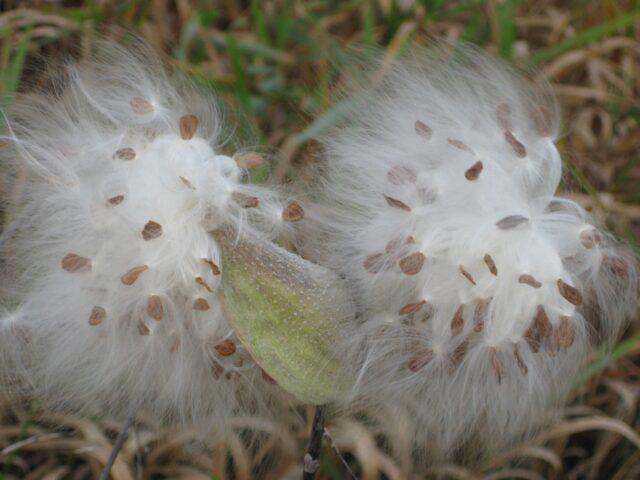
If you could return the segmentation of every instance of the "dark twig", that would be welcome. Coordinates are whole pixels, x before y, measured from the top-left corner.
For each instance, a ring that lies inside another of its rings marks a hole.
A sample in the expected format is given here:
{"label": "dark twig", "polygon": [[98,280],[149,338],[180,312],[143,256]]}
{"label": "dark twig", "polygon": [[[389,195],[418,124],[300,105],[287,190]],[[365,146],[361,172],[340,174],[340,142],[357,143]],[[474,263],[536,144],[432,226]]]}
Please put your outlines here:
{"label": "dark twig", "polygon": [[358,480],[358,478],[352,470],[348,463],[338,448],[333,438],[325,427],[324,432],[324,436],[332,449],[339,459],[345,468],[351,480]]}
{"label": "dark twig", "polygon": [[110,475],[111,470],[116,460],[119,453],[128,437],[128,432],[130,428],[133,423],[135,417],[135,413],[131,413],[127,419],[115,442],[112,450],[106,463],[104,468],[101,473],[99,480],[108,480]]}
{"label": "dark twig", "polygon": [[324,406],[317,406],[315,411],[308,448],[303,461],[303,473],[302,480],[314,480],[320,465],[319,461],[323,436],[325,431],[324,425],[325,421],[325,415]]}

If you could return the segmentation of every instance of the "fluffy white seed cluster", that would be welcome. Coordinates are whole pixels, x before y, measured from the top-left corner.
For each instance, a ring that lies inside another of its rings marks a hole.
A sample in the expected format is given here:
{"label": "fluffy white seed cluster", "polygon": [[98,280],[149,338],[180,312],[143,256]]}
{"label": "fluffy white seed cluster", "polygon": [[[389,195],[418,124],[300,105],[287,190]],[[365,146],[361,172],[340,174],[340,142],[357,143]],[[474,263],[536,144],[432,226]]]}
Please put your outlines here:
{"label": "fluffy white seed cluster", "polygon": [[206,416],[223,416],[236,408],[265,406],[277,388],[238,342],[221,308],[217,292],[225,273],[218,244],[209,232],[228,226],[235,232],[252,231],[252,238],[267,241],[286,232],[305,214],[297,203],[285,201],[277,191],[244,183],[247,169],[261,165],[263,157],[247,151],[230,157],[220,153],[222,120],[213,98],[172,80],[144,47],[132,53],[109,43],[83,65],[66,67],[63,77],[52,79],[48,92],[19,99],[9,120],[12,148],[6,147],[2,159],[13,168],[6,190],[15,192],[6,212],[13,219],[1,237],[3,269],[2,290],[6,312],[0,316],[2,358],[15,382],[59,406],[77,408],[91,407],[116,411],[145,407],[160,416],[196,419]]}
{"label": "fluffy white seed cluster", "polygon": [[475,50],[452,52],[443,51],[418,54],[413,61],[382,66],[383,74],[373,75],[371,90],[359,93],[343,128],[325,140],[326,152],[317,204],[312,208],[315,225],[304,238],[305,253],[343,273],[354,284],[363,321],[354,340],[363,375],[355,390],[361,399],[408,404],[415,410],[417,437],[427,438],[430,453],[447,455],[489,449],[532,428],[550,403],[561,399],[594,343],[614,339],[637,304],[636,263],[605,233],[595,227],[581,206],[555,195],[561,176],[561,160],[554,144],[559,124],[554,103],[525,85],[524,81]]}

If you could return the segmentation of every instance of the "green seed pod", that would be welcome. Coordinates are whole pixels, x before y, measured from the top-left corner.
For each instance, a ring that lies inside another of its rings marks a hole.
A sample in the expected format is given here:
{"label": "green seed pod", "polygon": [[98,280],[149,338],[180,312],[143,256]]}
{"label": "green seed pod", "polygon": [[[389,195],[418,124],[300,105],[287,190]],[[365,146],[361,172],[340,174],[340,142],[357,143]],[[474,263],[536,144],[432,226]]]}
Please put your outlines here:
{"label": "green seed pod", "polygon": [[260,242],[245,234],[241,238],[229,229],[215,234],[221,248],[223,264],[222,302],[225,313],[240,340],[251,353],[257,363],[282,387],[304,402],[318,405],[332,401],[343,393],[346,387],[346,366],[341,359],[340,345],[345,337],[345,329],[353,318],[355,309],[343,281],[333,272],[302,259],[271,243]]}

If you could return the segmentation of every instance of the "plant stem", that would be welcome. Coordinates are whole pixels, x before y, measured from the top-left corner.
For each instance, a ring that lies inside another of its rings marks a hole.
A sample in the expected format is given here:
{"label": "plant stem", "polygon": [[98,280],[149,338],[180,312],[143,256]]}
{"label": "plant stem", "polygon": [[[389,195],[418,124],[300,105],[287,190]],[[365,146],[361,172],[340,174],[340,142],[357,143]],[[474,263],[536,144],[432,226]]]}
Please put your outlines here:
{"label": "plant stem", "polygon": [[302,480],[314,480],[320,464],[319,461],[321,450],[322,441],[324,434],[325,415],[324,406],[321,405],[316,407],[315,413],[311,430],[309,444],[303,462],[303,473]]}
{"label": "plant stem", "polygon": [[101,473],[99,480],[108,480],[110,475],[111,470],[116,460],[119,453],[128,437],[128,432],[133,422],[136,414],[132,412],[127,419],[115,442],[112,450],[106,463],[104,468]]}

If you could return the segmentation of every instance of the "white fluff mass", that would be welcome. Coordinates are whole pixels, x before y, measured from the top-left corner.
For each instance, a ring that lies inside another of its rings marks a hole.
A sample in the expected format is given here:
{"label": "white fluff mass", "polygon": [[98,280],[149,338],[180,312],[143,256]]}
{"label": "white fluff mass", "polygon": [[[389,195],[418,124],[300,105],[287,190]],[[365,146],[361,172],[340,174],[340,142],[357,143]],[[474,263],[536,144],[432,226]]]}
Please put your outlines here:
{"label": "white fluff mass", "polygon": [[362,372],[353,394],[366,405],[378,403],[411,408],[416,420],[416,437],[433,456],[472,455],[499,447],[534,428],[548,409],[563,399],[594,346],[616,339],[637,305],[636,261],[605,232],[597,228],[581,206],[556,195],[563,170],[555,144],[559,127],[557,107],[543,87],[535,88],[500,64],[474,49],[420,51],[407,61],[383,62],[349,102],[349,114],[340,129],[323,139],[325,152],[319,184],[307,210],[315,225],[303,235],[304,254],[342,273],[354,287],[360,310],[360,333],[351,340]]}
{"label": "white fluff mass", "polygon": [[215,99],[168,75],[146,47],[130,50],[106,43],[89,60],[67,66],[61,75],[53,77],[46,92],[19,97],[11,111],[7,138],[13,146],[4,147],[3,168],[12,170],[7,190],[15,193],[5,207],[11,221],[1,236],[3,312],[0,316],[0,343],[5,380],[59,407],[118,413],[144,408],[164,419],[198,419],[266,405],[275,388],[235,337],[222,312],[216,293],[225,273],[217,243],[208,232],[226,224],[239,232],[252,228],[254,237],[267,241],[291,228],[282,211],[286,205],[277,191],[245,183],[246,169],[263,162],[256,154],[238,151],[232,157],[222,153],[224,124]]}

